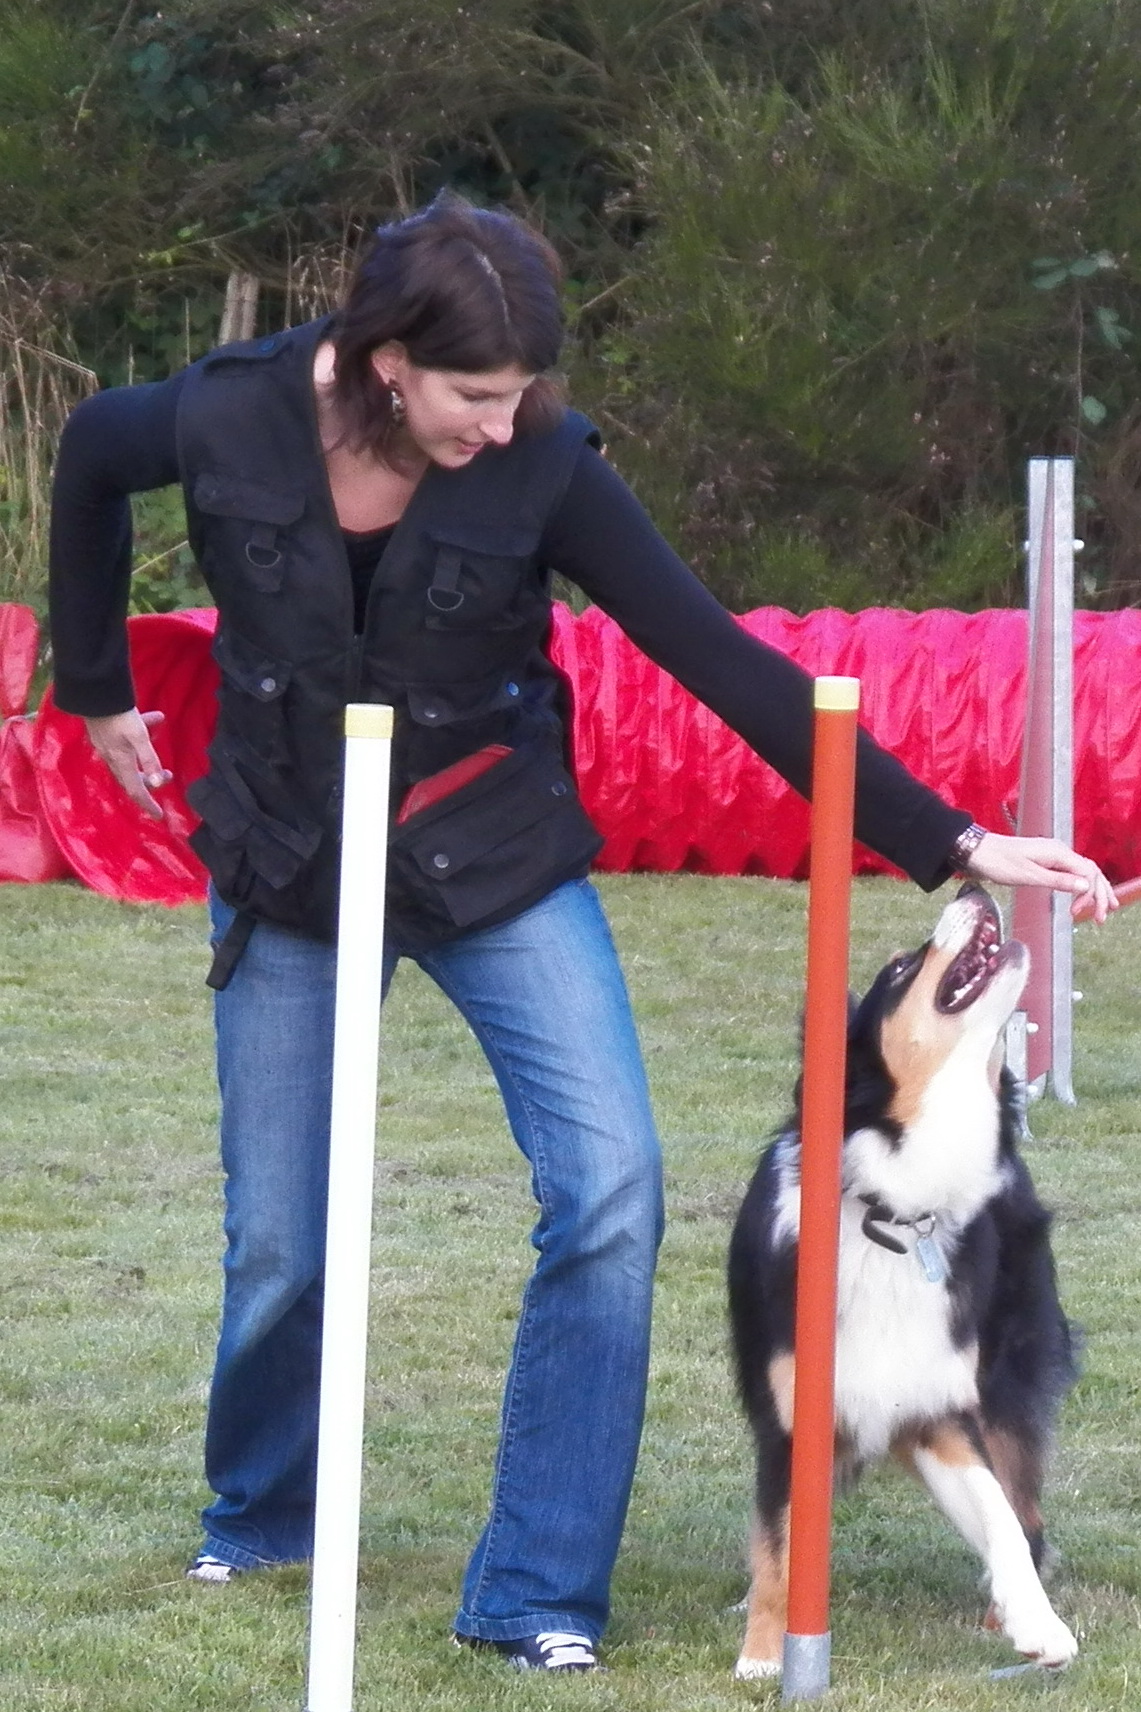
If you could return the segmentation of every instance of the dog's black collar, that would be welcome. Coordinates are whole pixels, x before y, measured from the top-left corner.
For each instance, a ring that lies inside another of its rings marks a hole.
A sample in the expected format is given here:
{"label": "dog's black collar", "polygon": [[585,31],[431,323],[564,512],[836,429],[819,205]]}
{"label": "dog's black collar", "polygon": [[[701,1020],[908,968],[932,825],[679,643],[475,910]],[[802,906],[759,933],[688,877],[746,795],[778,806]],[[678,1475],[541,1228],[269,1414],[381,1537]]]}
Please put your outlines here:
{"label": "dog's black collar", "polygon": [[[924,1213],[911,1218],[897,1217],[891,1209],[874,1195],[865,1194],[858,1197],[867,1207],[861,1226],[863,1234],[871,1240],[888,1251],[902,1255],[909,1252],[908,1245],[879,1227],[889,1224],[920,1229],[920,1234],[929,1234],[934,1225],[934,1214]],[[922,1227],[926,1224],[928,1228],[924,1233]]]}

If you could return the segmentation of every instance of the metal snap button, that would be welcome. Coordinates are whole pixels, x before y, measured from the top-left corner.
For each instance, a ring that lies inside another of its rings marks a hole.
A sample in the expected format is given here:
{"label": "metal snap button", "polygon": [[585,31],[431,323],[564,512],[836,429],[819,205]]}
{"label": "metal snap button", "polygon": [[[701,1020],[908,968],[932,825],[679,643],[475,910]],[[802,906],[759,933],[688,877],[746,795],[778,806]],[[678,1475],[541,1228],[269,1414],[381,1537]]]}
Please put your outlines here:
{"label": "metal snap button", "polygon": [[508,682],[505,687],[507,695],[514,697],[518,696],[520,692],[518,684],[514,682]]}
{"label": "metal snap button", "polygon": [[565,796],[568,792],[568,785],[563,781],[558,781],[551,785],[551,792],[557,797]]}
{"label": "metal snap button", "polygon": [[272,677],[267,676],[260,681],[259,689],[264,693],[271,694],[277,689],[277,681]]}
{"label": "metal snap button", "polygon": [[438,853],[432,858],[433,866],[439,870],[446,870],[450,865],[450,859],[446,854]]}

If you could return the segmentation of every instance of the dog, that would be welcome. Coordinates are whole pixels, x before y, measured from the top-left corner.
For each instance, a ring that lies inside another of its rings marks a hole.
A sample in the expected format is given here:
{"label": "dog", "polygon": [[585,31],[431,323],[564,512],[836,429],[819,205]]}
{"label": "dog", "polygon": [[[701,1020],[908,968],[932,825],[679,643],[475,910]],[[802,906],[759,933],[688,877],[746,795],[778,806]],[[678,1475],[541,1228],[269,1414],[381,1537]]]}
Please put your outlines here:
{"label": "dog", "polygon": [[[984,1624],[1005,1634],[1019,1653],[1048,1667],[1064,1667],[1078,1650],[1074,1635],[1052,1608],[1039,1577],[1045,1550],[1040,1503],[1045,1463],[1057,1410],[1075,1376],[1075,1336],[1059,1304],[1047,1215],[1018,1150],[1023,1092],[1003,1062],[1003,1031],[1026,985],[1030,953],[1016,940],[1003,941],[1000,913],[985,890],[968,882],[942,913],[931,939],[916,951],[898,955],[882,970],[861,1002],[850,1005],[845,1098],[835,1377],[837,1480],[849,1484],[863,1468],[889,1454],[920,1478],[946,1516],[983,1560],[991,1600]],[[730,1312],[740,1395],[756,1440],[757,1472],[746,1634],[734,1674],[745,1679],[779,1675],[787,1610],[788,1514],[794,1370],[794,1301],[798,1235],[800,1138],[794,1122],[765,1151],[737,1216],[729,1253]]]}

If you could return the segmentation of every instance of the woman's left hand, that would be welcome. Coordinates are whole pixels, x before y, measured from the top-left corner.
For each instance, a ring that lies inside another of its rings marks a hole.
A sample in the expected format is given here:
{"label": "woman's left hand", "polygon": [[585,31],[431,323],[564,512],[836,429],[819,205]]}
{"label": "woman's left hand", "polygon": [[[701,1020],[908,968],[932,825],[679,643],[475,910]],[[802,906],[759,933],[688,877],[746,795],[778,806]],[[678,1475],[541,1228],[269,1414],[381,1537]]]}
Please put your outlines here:
{"label": "woman's left hand", "polygon": [[1093,919],[1100,923],[1119,905],[1112,888],[1098,865],[1057,839],[1007,836],[989,832],[979,843],[966,864],[966,872],[972,877],[1008,886],[1034,886],[1073,893],[1071,913],[1075,919]]}

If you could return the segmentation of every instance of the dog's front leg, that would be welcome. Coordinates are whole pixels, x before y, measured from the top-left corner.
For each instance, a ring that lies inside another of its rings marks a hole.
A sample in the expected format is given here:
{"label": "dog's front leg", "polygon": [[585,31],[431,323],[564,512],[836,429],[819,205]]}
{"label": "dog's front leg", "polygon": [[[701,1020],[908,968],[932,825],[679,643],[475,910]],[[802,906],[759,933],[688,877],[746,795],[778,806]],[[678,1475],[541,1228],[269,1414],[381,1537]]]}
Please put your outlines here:
{"label": "dog's front leg", "polygon": [[787,1622],[788,1562],[788,1508],[786,1503],[775,1515],[755,1517],[751,1541],[751,1582],[747,1602],[746,1632],[734,1674],[739,1680],[779,1676],[782,1668],[783,1640]]}
{"label": "dog's front leg", "polygon": [[757,1453],[755,1506],[751,1545],[751,1582],[748,1596],[746,1633],[734,1675],[742,1679],[769,1678],[780,1675],[783,1661],[783,1639],[787,1624],[789,1541],[788,1533],[795,1366],[791,1350],[774,1354],[767,1367],[764,1386],[757,1389],[750,1411]]}
{"label": "dog's front leg", "polygon": [[948,1420],[928,1429],[908,1449],[910,1462],[944,1513],[981,1557],[989,1576],[994,1615],[1017,1651],[1041,1664],[1055,1668],[1067,1664],[1077,1652],[1077,1640],[1052,1608],[1033,1563],[1030,1545],[1018,1518],[1000,1484],[962,1423]]}

